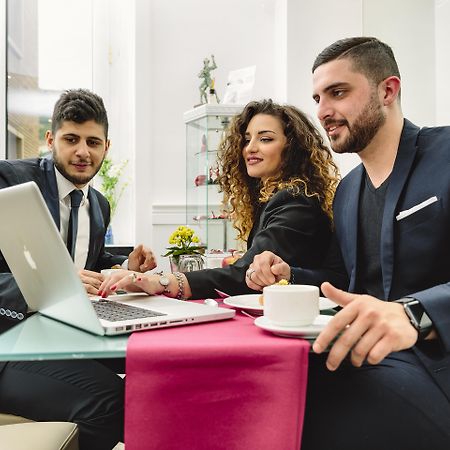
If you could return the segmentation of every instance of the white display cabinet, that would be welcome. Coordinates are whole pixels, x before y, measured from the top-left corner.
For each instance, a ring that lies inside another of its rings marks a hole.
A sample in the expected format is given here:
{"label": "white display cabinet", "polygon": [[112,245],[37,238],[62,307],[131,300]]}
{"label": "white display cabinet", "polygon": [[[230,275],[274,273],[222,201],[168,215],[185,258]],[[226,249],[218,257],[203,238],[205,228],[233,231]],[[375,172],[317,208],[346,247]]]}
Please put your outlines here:
{"label": "white display cabinet", "polygon": [[223,203],[223,196],[219,191],[219,186],[217,182],[219,171],[217,164],[217,152],[224,131],[230,122],[231,118],[242,111],[243,106],[235,105],[205,104],[184,113],[184,120],[186,127],[186,223],[195,229],[203,243],[207,246],[208,251],[215,250],[221,250],[236,249],[235,231],[224,213],[227,207]]}

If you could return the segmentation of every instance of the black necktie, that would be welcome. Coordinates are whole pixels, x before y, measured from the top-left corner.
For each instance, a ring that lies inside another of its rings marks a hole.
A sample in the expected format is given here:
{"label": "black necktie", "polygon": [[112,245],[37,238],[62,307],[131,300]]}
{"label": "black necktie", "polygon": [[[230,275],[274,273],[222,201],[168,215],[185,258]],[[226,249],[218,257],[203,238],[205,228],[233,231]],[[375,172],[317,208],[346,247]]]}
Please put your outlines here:
{"label": "black necktie", "polygon": [[78,214],[79,208],[83,198],[83,192],[80,190],[74,190],[70,193],[71,201],[71,209],[69,223],[67,241],[67,247],[73,260],[75,260],[75,251],[77,235],[78,225]]}

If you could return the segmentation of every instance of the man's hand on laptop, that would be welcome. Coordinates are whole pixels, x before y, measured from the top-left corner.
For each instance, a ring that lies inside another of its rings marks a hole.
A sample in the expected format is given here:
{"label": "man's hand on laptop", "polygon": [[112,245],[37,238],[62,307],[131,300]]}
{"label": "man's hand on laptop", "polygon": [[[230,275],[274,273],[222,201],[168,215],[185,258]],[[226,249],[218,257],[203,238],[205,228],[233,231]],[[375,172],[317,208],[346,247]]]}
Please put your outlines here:
{"label": "man's hand on laptop", "polygon": [[101,285],[105,278],[101,273],[91,271],[83,269],[79,271],[79,275],[82,282],[86,290],[89,295],[98,295],[98,291]]}
{"label": "man's hand on laptop", "polygon": [[153,253],[149,248],[144,246],[145,245],[140,244],[131,252],[128,258],[128,269],[132,271],[136,271],[142,273],[151,270],[155,268],[157,264],[156,259]]}

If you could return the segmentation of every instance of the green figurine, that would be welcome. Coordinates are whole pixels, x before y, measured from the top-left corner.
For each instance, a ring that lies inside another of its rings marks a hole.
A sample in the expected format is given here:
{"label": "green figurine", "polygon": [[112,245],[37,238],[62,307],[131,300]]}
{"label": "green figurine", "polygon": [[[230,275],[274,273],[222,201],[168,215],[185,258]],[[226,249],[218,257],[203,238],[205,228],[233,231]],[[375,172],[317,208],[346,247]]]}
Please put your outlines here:
{"label": "green figurine", "polygon": [[208,103],[208,97],[207,92],[215,96],[216,102],[220,102],[214,88],[214,81],[211,77],[211,71],[217,68],[217,66],[214,59],[214,55],[211,55],[211,65],[209,59],[205,58],[203,61],[203,67],[198,76],[202,81],[199,88],[200,92],[200,104]]}

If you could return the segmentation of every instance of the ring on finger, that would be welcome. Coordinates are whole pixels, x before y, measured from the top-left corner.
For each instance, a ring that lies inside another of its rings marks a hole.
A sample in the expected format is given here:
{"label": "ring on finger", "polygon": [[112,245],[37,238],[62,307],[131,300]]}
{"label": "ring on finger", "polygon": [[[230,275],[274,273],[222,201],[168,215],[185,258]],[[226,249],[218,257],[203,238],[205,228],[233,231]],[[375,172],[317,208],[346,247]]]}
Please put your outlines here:
{"label": "ring on finger", "polygon": [[246,274],[247,278],[251,281],[252,274],[255,272],[255,269],[250,268],[250,270],[249,268]]}
{"label": "ring on finger", "polygon": [[128,276],[131,278],[131,282],[134,283],[135,283],[137,279],[137,276],[134,272]]}

